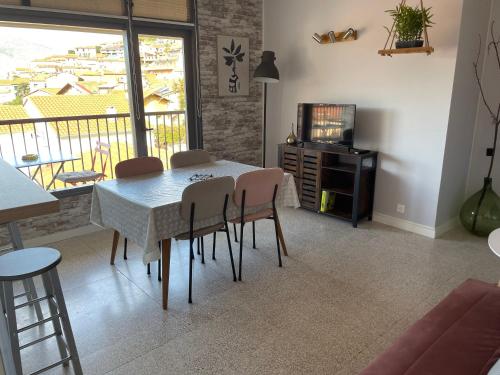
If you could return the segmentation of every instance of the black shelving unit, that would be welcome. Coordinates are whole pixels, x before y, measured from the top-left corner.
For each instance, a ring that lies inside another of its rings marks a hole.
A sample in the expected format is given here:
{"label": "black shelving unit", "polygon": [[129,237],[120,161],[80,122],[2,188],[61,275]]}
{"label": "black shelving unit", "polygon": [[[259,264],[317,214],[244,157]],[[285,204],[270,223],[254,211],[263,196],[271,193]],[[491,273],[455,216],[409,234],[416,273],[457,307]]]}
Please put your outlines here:
{"label": "black shelving unit", "polygon": [[[294,175],[302,207],[328,216],[351,221],[353,226],[357,227],[358,221],[364,218],[372,219],[378,153],[372,151],[362,154],[355,154],[347,149],[337,148],[331,150],[325,149],[317,149],[311,145],[303,147],[280,145],[279,150],[280,165],[285,171]],[[333,205],[325,210],[320,209],[323,192],[335,195]]]}

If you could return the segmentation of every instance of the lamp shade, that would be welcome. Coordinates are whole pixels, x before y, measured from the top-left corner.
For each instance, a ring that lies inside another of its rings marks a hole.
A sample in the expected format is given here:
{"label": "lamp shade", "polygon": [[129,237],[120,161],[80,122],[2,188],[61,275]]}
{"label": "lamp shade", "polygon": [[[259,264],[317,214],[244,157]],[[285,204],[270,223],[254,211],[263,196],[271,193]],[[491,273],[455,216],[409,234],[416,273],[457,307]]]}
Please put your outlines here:
{"label": "lamp shade", "polygon": [[262,59],[261,63],[257,68],[254,74],[254,79],[257,81],[267,83],[274,83],[279,82],[279,72],[274,62],[276,59],[274,51],[264,51],[262,55]]}

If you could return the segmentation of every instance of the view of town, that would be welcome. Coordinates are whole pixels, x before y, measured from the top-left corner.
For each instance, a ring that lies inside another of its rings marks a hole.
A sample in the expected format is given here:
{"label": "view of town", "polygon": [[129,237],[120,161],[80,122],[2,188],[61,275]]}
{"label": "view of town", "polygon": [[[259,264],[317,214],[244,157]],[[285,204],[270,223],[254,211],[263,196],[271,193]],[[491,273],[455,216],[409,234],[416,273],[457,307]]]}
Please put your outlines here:
{"label": "view of town", "polygon": [[[36,154],[44,164],[19,169],[48,189],[68,187],[67,183],[57,180],[57,173],[91,170],[102,172],[105,178],[112,178],[115,163],[134,156],[134,143],[130,116],[126,60],[123,35],[75,31],[1,27],[0,32],[5,35],[9,35],[13,45],[0,51],[2,62],[0,69],[0,156],[13,164],[22,164],[22,155]],[[140,55],[147,128],[151,129],[148,135],[149,151],[151,155],[161,157],[167,165],[170,153],[186,148],[186,130],[183,45],[182,39],[151,36],[140,36]]]}

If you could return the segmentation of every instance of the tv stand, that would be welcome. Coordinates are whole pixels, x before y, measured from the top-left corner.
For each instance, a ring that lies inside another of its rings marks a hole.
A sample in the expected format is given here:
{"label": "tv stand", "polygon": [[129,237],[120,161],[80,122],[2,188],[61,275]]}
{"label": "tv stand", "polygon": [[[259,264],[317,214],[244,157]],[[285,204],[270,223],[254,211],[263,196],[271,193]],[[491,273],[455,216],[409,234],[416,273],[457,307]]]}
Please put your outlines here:
{"label": "tv stand", "polygon": [[365,218],[372,219],[378,152],[370,151],[360,154],[356,154],[347,147],[332,145],[321,145],[306,143],[300,146],[292,146],[285,144],[279,145],[279,166],[294,176],[300,201],[302,207],[322,214],[348,221],[356,228],[359,220]]}

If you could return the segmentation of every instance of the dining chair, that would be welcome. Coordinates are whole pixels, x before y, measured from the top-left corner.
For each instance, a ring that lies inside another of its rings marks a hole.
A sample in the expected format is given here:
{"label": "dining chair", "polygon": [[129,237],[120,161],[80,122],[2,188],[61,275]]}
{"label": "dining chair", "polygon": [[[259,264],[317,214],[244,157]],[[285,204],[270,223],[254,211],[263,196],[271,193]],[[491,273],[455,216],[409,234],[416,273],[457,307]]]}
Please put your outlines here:
{"label": "dining chair", "polygon": [[189,222],[189,231],[180,235],[176,236],[176,240],[189,240],[189,303],[192,303],[192,282],[194,253],[193,248],[194,239],[199,238],[212,233],[225,232],[227,240],[233,276],[233,281],[237,282],[227,218],[227,210],[229,199],[233,194],[235,183],[233,177],[220,177],[194,183],[190,185],[183,191],[180,211],[182,219]]}
{"label": "dining chair", "polygon": [[[243,235],[243,230],[246,223],[252,223],[253,229],[253,245],[255,249],[255,222],[259,220],[270,219],[274,221],[278,256],[279,267],[282,267],[279,233],[282,233],[276,208],[276,196],[284,178],[284,171],[280,168],[271,168],[258,170],[246,173],[239,176],[236,181],[234,197],[234,203],[240,210],[240,216],[230,221],[234,224],[240,224],[240,234],[239,271],[238,280],[242,280]],[[246,209],[252,209],[252,213],[245,213]],[[253,209],[258,209],[255,213]]]}
{"label": "dining chair", "polygon": [[197,150],[192,150],[175,153],[171,156],[170,161],[170,165],[172,169],[187,167],[195,165],[208,163],[212,161],[212,158],[209,152],[199,149]]}
{"label": "dining chair", "polygon": [[[91,170],[87,170],[59,173],[56,177],[56,179],[64,183],[70,184],[74,186],[78,183],[96,182],[103,180],[106,176],[106,168],[110,153],[111,146],[105,142],[96,141],[96,146],[92,158]],[[100,162],[101,172],[98,172],[96,165],[98,161]]]}
{"label": "dining chair", "polygon": [[[115,167],[115,174],[117,179],[139,176],[154,173],[160,173],[164,171],[164,167],[162,162],[159,158],[153,157],[140,157],[119,162]],[[126,237],[124,239],[124,260],[127,260],[127,249],[128,241]],[[161,260],[158,260],[158,280],[161,281]],[[115,229],[114,236],[114,240],[119,238],[119,234]],[[149,276],[151,272],[149,262],[147,268],[147,273]],[[112,254],[111,264],[114,263],[115,254]],[[158,245],[161,246],[161,241]]]}
{"label": "dining chair", "polygon": [[[195,165],[204,164],[208,163],[214,160],[210,153],[205,150],[199,149],[191,150],[174,153],[170,158],[170,167],[173,169],[188,167]],[[204,253],[204,241],[202,236],[201,238],[197,238],[197,254],[200,255],[200,241],[201,243],[201,253],[205,254]],[[216,237],[214,233],[214,243],[213,247],[215,250],[215,245]]]}

